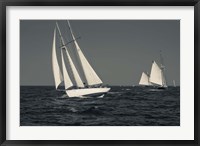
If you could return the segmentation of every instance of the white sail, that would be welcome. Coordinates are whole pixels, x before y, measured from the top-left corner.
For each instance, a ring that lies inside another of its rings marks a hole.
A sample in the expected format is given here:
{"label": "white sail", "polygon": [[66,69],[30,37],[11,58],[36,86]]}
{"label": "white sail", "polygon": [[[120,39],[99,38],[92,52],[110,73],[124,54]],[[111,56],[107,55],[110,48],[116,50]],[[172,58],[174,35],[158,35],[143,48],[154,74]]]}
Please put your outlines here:
{"label": "white sail", "polygon": [[73,39],[76,47],[77,57],[78,55],[79,61],[80,62],[85,78],[88,86],[89,85],[95,85],[102,84],[102,81],[101,80],[96,73],[89,63],[85,57],[78,44],[73,34],[72,30],[70,26],[69,21],[68,22],[68,23],[71,33]]}
{"label": "white sail", "polygon": [[66,50],[68,49],[65,49],[67,56],[71,69],[72,74],[74,81],[74,82],[77,87],[84,87],[84,85],[77,71],[77,69],[76,69],[74,64],[70,56],[68,51]]}
{"label": "white sail", "polygon": [[62,64],[63,71],[64,81],[65,89],[67,89],[73,86],[73,84],[70,78],[66,68],[64,60],[63,53],[62,49],[61,48],[61,52]]}
{"label": "white sail", "polygon": [[93,69],[89,63],[80,49],[77,43],[75,42],[77,48],[77,52],[81,63],[84,74],[86,79],[87,85],[95,85],[102,84],[102,81],[101,80]]}
{"label": "white sail", "polygon": [[56,28],[54,31],[53,45],[52,48],[52,65],[54,78],[55,84],[56,89],[57,89],[59,85],[63,80],[62,74],[58,63],[56,52]]}
{"label": "white sail", "polygon": [[152,65],[150,77],[150,82],[154,84],[156,84],[162,86],[163,86],[163,74],[161,68],[157,65],[158,64],[154,61]]}
{"label": "white sail", "polygon": [[176,87],[176,84],[174,79],[173,82],[174,87]]}
{"label": "white sail", "polygon": [[151,85],[151,83],[149,81],[149,76],[145,73],[143,72],[141,76],[141,78],[139,84],[140,85]]}

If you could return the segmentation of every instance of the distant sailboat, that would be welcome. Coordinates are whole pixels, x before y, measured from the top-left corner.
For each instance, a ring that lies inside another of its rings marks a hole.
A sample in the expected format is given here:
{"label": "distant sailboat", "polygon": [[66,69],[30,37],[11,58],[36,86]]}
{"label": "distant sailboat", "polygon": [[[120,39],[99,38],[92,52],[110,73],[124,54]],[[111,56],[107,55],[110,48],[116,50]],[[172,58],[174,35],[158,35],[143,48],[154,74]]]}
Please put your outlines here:
{"label": "distant sailboat", "polygon": [[152,85],[150,81],[149,80],[149,76],[144,72],[143,72],[140,79],[139,84],[139,85],[146,86],[151,86]]}
{"label": "distant sailboat", "polygon": [[143,72],[140,80],[139,85],[151,86],[154,87],[154,86],[160,88],[166,88],[167,86],[167,85],[164,72],[165,68],[163,64],[163,60],[161,54],[160,55],[161,63],[160,67],[154,60],[152,63],[151,72],[149,77],[146,73]]}
{"label": "distant sailboat", "polygon": [[[98,96],[102,95],[106,93],[111,89],[106,87],[101,87],[102,83],[103,83],[85,57],[77,42],[70,25],[69,21],[68,20],[68,24],[73,41],[72,42],[74,43],[75,47],[75,51],[77,56],[77,60],[78,60],[80,64],[80,68],[78,71],[77,68],[74,64],[72,59],[68,51],[68,47],[63,38],[59,27],[57,23],[56,22],[56,27],[54,31],[53,45],[52,50],[52,64],[53,72],[55,83],[56,90],[58,90],[59,85],[64,81],[65,91],[68,97],[72,97],[91,96]],[[61,45],[60,49],[61,53],[62,68],[62,72],[61,70],[58,61],[56,51],[56,31],[57,29],[59,33],[59,37]],[[81,78],[79,70],[82,70],[83,74],[83,77]]]}

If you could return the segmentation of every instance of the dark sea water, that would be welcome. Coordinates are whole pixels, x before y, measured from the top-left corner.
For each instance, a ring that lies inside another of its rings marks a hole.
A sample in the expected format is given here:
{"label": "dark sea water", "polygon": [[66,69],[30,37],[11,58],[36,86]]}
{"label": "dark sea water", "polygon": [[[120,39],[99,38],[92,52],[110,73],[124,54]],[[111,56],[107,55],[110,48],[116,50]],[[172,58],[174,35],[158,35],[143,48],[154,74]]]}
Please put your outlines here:
{"label": "dark sea water", "polygon": [[111,87],[110,92],[103,97],[87,98],[69,98],[65,97],[63,92],[57,92],[53,86],[21,86],[20,91],[20,125],[23,126],[180,126],[180,87],[170,87],[165,90],[161,90],[142,87],[123,87],[115,86]]}

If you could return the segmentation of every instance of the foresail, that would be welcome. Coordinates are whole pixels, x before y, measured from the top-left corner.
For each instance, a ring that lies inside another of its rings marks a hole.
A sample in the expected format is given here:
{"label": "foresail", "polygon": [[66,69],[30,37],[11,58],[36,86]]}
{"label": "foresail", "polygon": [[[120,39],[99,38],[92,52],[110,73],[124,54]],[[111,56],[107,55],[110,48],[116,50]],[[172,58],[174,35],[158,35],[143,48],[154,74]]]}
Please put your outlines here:
{"label": "foresail", "polygon": [[58,63],[56,51],[56,28],[54,31],[53,45],[52,48],[52,66],[54,78],[55,84],[56,89],[57,89],[59,85],[63,80],[62,74]]}
{"label": "foresail", "polygon": [[71,34],[75,44],[76,48],[77,55],[81,66],[87,83],[87,85],[95,85],[102,84],[102,81],[101,80],[96,73],[92,67],[87,60],[79,46],[75,38],[70,25],[69,22],[68,20],[68,24],[70,28]]}
{"label": "foresail", "polygon": [[68,49],[65,49],[68,60],[71,68],[72,74],[74,81],[74,82],[77,87],[84,87],[84,85],[77,71],[77,69],[76,69],[74,64],[70,56],[68,51],[66,50]]}
{"label": "foresail", "polygon": [[152,65],[150,77],[150,82],[154,84],[156,84],[162,86],[163,86],[162,71],[155,61],[154,61]]}
{"label": "foresail", "polygon": [[143,72],[141,76],[141,78],[139,84],[140,85],[151,85],[149,82],[149,78],[147,74]]}
{"label": "foresail", "polygon": [[77,51],[78,56],[80,60],[81,65],[86,79],[87,85],[95,85],[102,84],[102,81],[101,80],[96,73],[89,63],[80,49],[76,41],[75,42],[75,43]]}
{"label": "foresail", "polygon": [[62,49],[61,48],[61,52],[62,64],[63,71],[64,81],[65,89],[67,89],[73,86],[73,84],[70,78],[66,68],[64,60],[63,53]]}

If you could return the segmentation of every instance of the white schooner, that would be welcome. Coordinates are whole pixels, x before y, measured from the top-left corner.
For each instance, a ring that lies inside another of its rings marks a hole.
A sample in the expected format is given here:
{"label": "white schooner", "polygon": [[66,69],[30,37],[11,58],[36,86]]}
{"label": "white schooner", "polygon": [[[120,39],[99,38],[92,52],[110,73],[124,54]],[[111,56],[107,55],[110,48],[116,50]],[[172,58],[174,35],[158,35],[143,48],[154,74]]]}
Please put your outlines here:
{"label": "white schooner", "polygon": [[[55,26],[54,33],[52,51],[52,65],[55,84],[56,90],[60,90],[58,88],[61,83],[64,82],[65,91],[68,97],[73,97],[94,96],[100,96],[106,93],[110,90],[110,88],[104,87],[102,87],[102,81],[89,63],[78,44],[71,27],[69,21],[67,21],[72,39],[71,43],[74,43],[75,47],[76,57],[78,63],[79,61],[79,66],[75,65],[68,50],[69,49],[62,36],[58,23],[56,23],[56,28]],[[59,34],[58,38],[60,41],[61,48],[60,46],[62,71],[59,65],[57,57],[56,50],[57,30]]]}
{"label": "white schooner", "polygon": [[153,61],[152,64],[150,75],[147,75],[147,74],[143,72],[140,80],[139,85],[152,86],[164,89],[165,88],[167,88],[166,78],[164,73],[165,69],[165,66],[163,64],[163,60],[161,54],[160,53],[161,63],[160,67],[156,62],[157,61]]}

